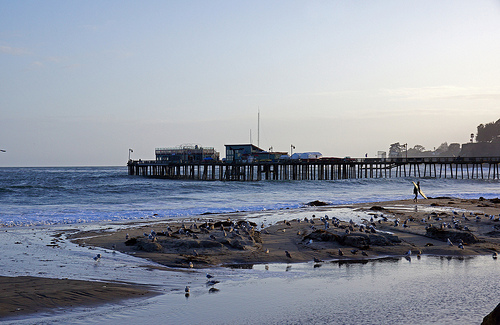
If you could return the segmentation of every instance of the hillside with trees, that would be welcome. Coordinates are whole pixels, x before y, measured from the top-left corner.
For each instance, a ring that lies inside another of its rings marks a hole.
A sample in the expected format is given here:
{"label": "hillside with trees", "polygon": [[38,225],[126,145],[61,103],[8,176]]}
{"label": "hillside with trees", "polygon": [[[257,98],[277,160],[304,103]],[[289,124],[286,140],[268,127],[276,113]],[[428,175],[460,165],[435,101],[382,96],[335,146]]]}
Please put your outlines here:
{"label": "hillside with trees", "polygon": [[493,122],[485,124],[480,124],[477,128],[476,142],[490,142],[494,140],[500,136],[500,119],[495,122]]}
{"label": "hillside with trees", "polygon": [[[460,156],[465,157],[486,157],[495,156],[500,157],[500,119],[495,122],[477,125],[477,135],[471,134],[471,142],[461,145],[458,143],[453,143],[449,144],[445,142],[433,150],[427,150],[421,145],[416,145],[412,148],[407,148],[407,144],[394,143],[390,145],[388,157],[407,157],[411,158],[416,157],[456,157]],[[474,135],[476,141],[474,143]]]}

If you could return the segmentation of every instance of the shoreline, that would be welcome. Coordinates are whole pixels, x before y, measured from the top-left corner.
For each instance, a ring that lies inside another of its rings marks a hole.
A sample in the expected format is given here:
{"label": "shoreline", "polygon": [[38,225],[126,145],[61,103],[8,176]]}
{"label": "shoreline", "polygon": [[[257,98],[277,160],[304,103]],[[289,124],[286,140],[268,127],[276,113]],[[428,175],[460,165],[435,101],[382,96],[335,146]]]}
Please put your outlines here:
{"label": "shoreline", "polygon": [[[500,251],[500,200],[490,199],[431,198],[427,200],[421,200],[416,204],[410,200],[391,201],[334,206],[321,206],[283,210],[202,215],[187,218],[162,220],[154,219],[129,222],[93,225],[89,231],[87,225],[75,225],[53,232],[51,237],[57,239],[62,236],[76,244],[91,249],[99,247],[111,252],[116,251],[158,263],[164,271],[181,272],[200,270],[215,267],[249,268],[256,264],[314,262],[363,263],[386,258],[408,259],[417,258],[422,255],[456,257],[461,258],[480,255],[489,255]],[[146,285],[46,278],[29,276],[0,277],[0,319],[13,318],[43,311],[116,302],[126,299],[152,296],[160,293]],[[453,246],[449,245],[446,238],[452,238]],[[464,249],[458,247],[460,239]],[[343,256],[339,256],[339,249],[343,252]],[[434,230],[429,232],[431,223]]]}

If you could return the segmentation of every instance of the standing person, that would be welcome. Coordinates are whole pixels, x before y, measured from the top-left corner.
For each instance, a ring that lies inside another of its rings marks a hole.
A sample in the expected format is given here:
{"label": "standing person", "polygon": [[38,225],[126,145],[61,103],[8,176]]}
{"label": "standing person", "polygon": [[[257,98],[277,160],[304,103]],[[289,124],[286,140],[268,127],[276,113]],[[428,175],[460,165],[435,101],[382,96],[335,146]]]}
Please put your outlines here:
{"label": "standing person", "polygon": [[420,190],[420,182],[418,181],[414,187],[414,188],[413,192],[415,196],[413,200],[415,202],[417,202],[417,200]]}

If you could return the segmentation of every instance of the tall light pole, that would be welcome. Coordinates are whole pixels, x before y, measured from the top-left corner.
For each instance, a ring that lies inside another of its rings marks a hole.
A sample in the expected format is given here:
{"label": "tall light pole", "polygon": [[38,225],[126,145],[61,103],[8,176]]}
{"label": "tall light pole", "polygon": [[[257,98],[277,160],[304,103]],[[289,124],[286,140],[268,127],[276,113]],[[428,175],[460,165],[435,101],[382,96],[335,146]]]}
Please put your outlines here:
{"label": "tall light pole", "polygon": [[290,156],[294,155],[293,154],[293,149],[295,149],[295,147],[292,143],[290,147],[291,147],[291,152]]}
{"label": "tall light pole", "polygon": [[408,147],[407,149],[408,144],[406,143],[404,144],[405,148],[405,157],[407,161],[408,155]]}
{"label": "tall light pole", "polygon": [[129,160],[131,160],[131,153],[134,151],[131,149],[129,149],[129,158],[128,156]]}

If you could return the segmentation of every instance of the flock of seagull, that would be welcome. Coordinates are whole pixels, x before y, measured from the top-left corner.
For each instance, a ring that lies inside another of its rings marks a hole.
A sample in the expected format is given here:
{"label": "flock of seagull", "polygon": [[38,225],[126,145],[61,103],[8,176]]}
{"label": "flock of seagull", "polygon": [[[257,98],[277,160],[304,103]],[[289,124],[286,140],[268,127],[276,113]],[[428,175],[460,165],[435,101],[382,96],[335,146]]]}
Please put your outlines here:
{"label": "flock of seagull", "polygon": [[[216,225],[221,235],[225,237],[239,235],[246,235],[253,236],[256,230],[257,225],[248,221],[243,221],[235,222],[229,218],[225,221],[214,223],[214,219],[210,219],[199,225],[195,222],[187,226],[183,223],[179,229],[175,231],[169,226],[162,232],[158,233],[152,229],[150,233],[144,233],[143,235],[153,242],[156,242],[159,235],[170,237],[174,234],[183,235],[195,239],[199,238],[198,234],[209,234],[210,239],[216,241],[217,237],[215,235]],[[311,218],[295,219],[299,223],[303,222],[310,223],[311,230],[322,229],[327,230],[333,227],[342,229],[347,235],[357,231],[364,233],[377,233],[377,223],[388,222],[388,218],[382,214],[373,214],[368,222],[357,224],[351,219],[345,226],[340,219],[326,215],[319,219],[319,224],[316,223],[314,214]],[[481,217],[471,212],[468,217],[462,212],[461,218],[456,211],[452,211],[452,217],[451,222],[446,222],[435,212],[430,213],[427,217],[420,220],[416,220],[411,217],[406,219],[401,223],[400,219],[396,218],[392,221],[394,227],[398,227],[409,228],[411,222],[418,222],[426,224],[426,230],[431,227],[435,227],[431,222],[438,222],[438,229],[455,229],[465,231],[469,231],[468,225],[462,225],[462,221],[472,221],[481,222]],[[215,292],[219,290],[212,286],[219,282],[213,279],[213,275],[207,274],[208,283],[211,287],[209,292]],[[446,243],[450,246],[456,246],[460,249],[464,249],[464,245],[463,241],[459,239],[457,243],[454,243],[448,238]],[[492,221],[500,221],[500,216],[490,215],[485,214],[484,217]],[[411,257],[413,252],[410,250],[402,256],[407,260],[411,262]],[[101,253],[92,258],[98,263],[102,257]],[[292,259],[292,254],[286,250],[284,252],[287,258]],[[354,248],[349,251],[353,255],[357,255],[358,249]],[[344,256],[345,254],[343,250],[338,248],[338,256]],[[191,288],[186,285],[185,292],[188,296]],[[315,257],[313,262],[320,263],[324,261]],[[418,251],[414,254],[420,259],[422,252]],[[361,249],[361,256],[369,256],[366,252]],[[193,256],[199,256],[198,252],[193,249]],[[285,225],[291,226],[290,221],[284,220]],[[309,245],[314,242],[311,238],[305,245]],[[190,260],[189,267],[194,269],[194,264]],[[496,260],[498,255],[495,251],[492,256]],[[126,234],[126,240],[130,239],[129,234]],[[267,230],[262,229],[262,232],[268,234]],[[265,249],[265,253],[269,253],[269,249]],[[260,228],[265,228],[263,223]],[[296,234],[301,235],[300,230]]]}

